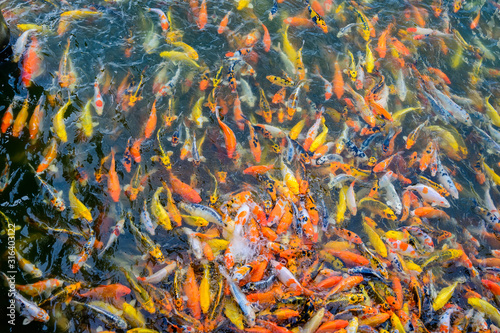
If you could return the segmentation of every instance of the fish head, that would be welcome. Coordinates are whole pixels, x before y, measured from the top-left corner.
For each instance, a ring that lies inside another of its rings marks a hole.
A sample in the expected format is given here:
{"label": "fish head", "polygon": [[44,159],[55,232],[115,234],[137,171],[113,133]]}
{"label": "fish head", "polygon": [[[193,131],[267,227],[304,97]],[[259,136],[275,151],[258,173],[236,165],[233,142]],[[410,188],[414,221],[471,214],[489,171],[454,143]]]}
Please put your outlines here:
{"label": "fish head", "polygon": [[156,261],[160,262],[164,262],[165,260],[165,258],[163,254],[158,246],[156,246],[152,251],[151,249],[150,254]]}
{"label": "fish head", "polygon": [[210,196],[209,203],[210,206],[215,206],[219,198],[218,195],[214,194]]}
{"label": "fish head", "polygon": [[227,172],[225,172],[219,171],[221,172],[217,172],[217,176],[220,183],[224,183],[226,182]]}
{"label": "fish head", "polygon": [[349,77],[351,78],[352,82],[355,82],[357,78],[357,71],[355,70],[349,70],[348,73]]}
{"label": "fish head", "polygon": [[48,314],[45,310],[41,309],[39,309],[39,310],[34,318],[37,321],[43,322],[47,322],[50,318]]}
{"label": "fish head", "polygon": [[164,119],[165,123],[165,127],[170,127],[172,125],[173,121],[174,121],[178,118],[175,116],[165,116]]}
{"label": "fish head", "polygon": [[351,304],[356,304],[364,301],[365,300],[365,296],[362,294],[353,294],[348,296],[349,302]]}
{"label": "fish head", "polygon": [[119,298],[125,296],[131,293],[131,289],[125,286],[121,285],[117,288],[117,290],[116,294],[117,298]]}

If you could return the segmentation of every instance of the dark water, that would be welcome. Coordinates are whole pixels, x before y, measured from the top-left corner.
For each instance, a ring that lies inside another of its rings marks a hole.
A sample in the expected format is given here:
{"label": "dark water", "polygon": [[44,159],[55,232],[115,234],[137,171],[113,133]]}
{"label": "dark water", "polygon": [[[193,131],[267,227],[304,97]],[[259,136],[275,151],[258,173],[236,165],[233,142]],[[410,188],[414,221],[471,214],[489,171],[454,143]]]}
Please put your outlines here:
{"label": "dark water", "polygon": [[[267,17],[273,1],[252,1],[253,10],[238,11],[235,3],[228,1],[207,1],[208,23],[203,31],[198,28],[188,1],[72,1],[71,6],[58,2],[10,0],[0,2],[0,7],[11,29],[13,44],[21,32],[15,25],[30,23],[43,25],[47,31],[36,34],[41,47],[43,72],[28,89],[21,82],[21,64],[8,63],[0,65],[0,112],[2,116],[15,98],[14,118],[19,111],[24,99],[28,97],[30,117],[41,95],[55,95],[57,101],[54,107],[45,102],[45,111],[37,140],[30,140],[26,127],[20,139],[12,137],[9,130],[0,136],[0,169],[10,162],[10,183],[0,195],[0,210],[21,228],[16,234],[16,247],[23,257],[36,264],[46,278],[53,277],[70,282],[84,281],[93,286],[112,283],[129,284],[118,267],[134,267],[134,272],[146,274],[145,263],[126,222],[125,232],[100,260],[94,252],[80,272],[72,274],[70,256],[80,254],[85,238],[56,233],[47,233],[26,223],[24,217],[30,214],[52,227],[87,233],[88,229],[84,220],[73,218],[67,195],[79,165],[88,176],[88,185],[77,185],[77,196],[91,211],[97,240],[106,244],[113,225],[131,209],[136,225],[140,225],[139,215],[145,199],[149,201],[155,191],[169,176],[160,163],[151,161],[151,157],[159,153],[156,132],[163,124],[162,118],[168,108],[168,96],[156,102],[158,121],[154,135],[141,146],[141,166],[144,173],[157,169],[136,201],[131,201],[123,194],[123,187],[130,182],[138,165],[134,163],[129,174],[121,162],[129,138],[141,138],[155,97],[152,89],[154,78],[163,67],[167,69],[167,81],[176,73],[178,63],[158,56],[160,52],[173,49],[161,35],[157,14],[145,12],[146,7],[159,8],[172,14],[171,26],[184,33],[182,40],[198,52],[200,65],[206,66],[213,78],[222,64],[224,82],[218,96],[230,102],[234,96],[226,85],[226,75],[230,63],[224,55],[241,47],[240,41],[255,28],[263,34],[258,18],[269,28],[273,47],[283,43],[280,28],[285,17],[302,15],[307,9],[301,1],[286,1],[279,5],[278,15],[272,22]],[[460,47],[454,38],[447,38],[448,54],[444,54],[435,36],[416,43],[404,30],[416,25],[415,18],[405,19],[405,11],[417,9],[427,13],[426,28],[444,31],[443,17],[436,18],[432,13],[431,2],[376,1],[360,3],[369,20],[378,14],[378,20],[374,25],[377,35],[370,45],[376,60],[376,40],[389,23],[396,22],[392,33],[410,49],[405,69],[412,64],[422,71],[427,67],[438,68],[449,76],[451,94],[472,100],[466,107],[477,127],[486,125],[484,98],[491,95],[490,102],[498,110],[499,76],[488,74],[488,69],[498,69],[498,4],[491,1],[470,1],[454,14],[451,2],[443,1],[443,8],[448,10],[450,23],[472,46],[479,42],[494,56],[483,54],[481,68],[477,74],[472,73],[479,58],[464,50],[461,63],[453,68],[452,59]],[[239,132],[230,111],[223,119],[235,133],[241,158],[237,161],[227,158],[224,142],[214,114],[205,106],[202,114],[209,119],[201,130],[190,125],[190,133],[196,132],[197,140],[207,135],[200,153],[208,159],[199,166],[179,158],[181,144],[173,148],[167,139],[179,125],[179,119],[162,131],[161,141],[165,151],[172,150],[173,173],[179,178],[199,190],[203,205],[207,204],[215,186],[213,179],[208,173],[227,172],[226,184],[217,184],[223,201],[229,199],[232,192],[251,188],[257,203],[269,199],[261,182],[241,172],[247,166],[256,164],[248,146],[248,129]],[[303,44],[303,58],[310,90],[299,99],[303,112],[297,112],[293,120],[280,123],[274,118],[271,125],[289,130],[302,118],[308,119],[303,135],[314,122],[314,110],[307,105],[305,95],[317,105],[342,111],[346,104],[335,97],[324,103],[323,81],[312,75],[318,68],[323,77],[332,80],[335,59],[339,60],[342,70],[349,66],[348,49],[358,58],[358,53],[365,54],[365,42],[354,27],[346,37],[336,38],[339,29],[356,20],[356,15],[345,8],[335,14],[339,1],[325,17],[330,33],[324,34],[315,27],[301,28],[289,27],[288,36],[296,50]],[[482,139],[473,134],[470,127],[460,124],[447,125],[434,117],[426,106],[424,112],[410,112],[401,123],[403,130],[395,142],[395,151],[405,151],[403,138],[429,117],[432,125],[455,127],[468,149],[468,155],[458,162],[443,156],[442,162],[454,172],[454,179],[463,189],[458,200],[450,199],[451,207],[444,210],[454,219],[432,224],[437,228],[452,232],[460,240],[462,227],[477,229],[481,224],[480,217],[471,210],[484,196],[484,189],[475,181],[475,172],[471,166],[480,151],[488,165],[496,167],[499,152],[486,149]],[[87,311],[76,310],[73,304],[45,308],[51,317],[48,323],[33,322],[24,329],[19,313],[14,328],[0,318],[0,331],[19,332],[27,329],[43,332],[93,332],[104,324]],[[51,129],[53,116],[69,99],[73,102],[63,117],[69,137],[66,143],[58,142],[57,157],[53,164],[58,170],[45,171],[40,177],[63,193],[67,208],[62,212],[55,211],[45,200],[40,186],[28,164],[36,167],[43,158],[43,152],[55,134]],[[265,52],[263,43],[259,41],[253,48],[259,60],[251,63],[257,76],[246,77],[257,100],[253,108],[242,102],[243,113],[254,123],[265,123],[258,114],[258,82],[270,98],[279,89],[266,80],[267,74],[281,76],[285,67],[276,51]],[[202,96],[208,97],[211,87],[202,93],[198,88],[202,70],[182,64],[181,77],[175,88],[174,113],[184,119],[188,117],[195,102]],[[94,96],[94,80],[101,74],[110,79],[108,92],[103,94],[105,106],[103,115],[98,117],[92,108],[92,122],[98,122],[90,139],[78,138],[77,122],[85,103]],[[186,265],[190,260],[188,240],[179,227],[167,232],[158,227],[156,235],[151,237],[171,261],[180,258]],[[113,148],[116,153],[116,168],[122,190],[119,203],[113,202],[107,193],[106,182],[98,183],[94,177],[101,161]],[[339,193],[326,190],[327,172],[308,167],[310,193],[317,199],[324,196],[326,205],[333,215],[336,209]],[[388,111],[393,113],[404,108],[418,106],[421,100],[416,77],[405,74],[408,95],[403,103],[394,94],[389,97]],[[117,100],[117,88],[128,73],[131,86],[137,86],[142,76],[141,100],[127,111],[123,111]],[[69,38],[70,42],[69,56],[76,71],[77,81],[74,90],[59,87],[57,72]],[[61,12],[85,8],[101,11],[101,16],[73,20],[63,34],[57,35]],[[388,57],[379,61],[388,86],[396,84],[397,66],[388,48]],[[342,123],[325,114],[329,142],[337,140],[343,129]],[[262,148],[262,164],[278,163],[279,155],[271,150],[269,141],[260,136]],[[359,233],[364,241],[369,241],[362,231],[361,214],[351,218],[346,212],[345,228]],[[7,271],[7,237],[0,238],[0,269]],[[143,43],[152,30],[156,35],[159,45],[149,54],[145,52]],[[217,26],[230,9],[232,13],[228,27],[233,33],[217,34]],[[149,316],[148,327],[166,331],[167,325],[155,316]],[[422,134],[413,150],[422,153],[432,135]],[[366,152],[382,161],[379,139]],[[358,201],[369,192],[368,182],[355,187]],[[16,275],[17,285],[37,282],[20,271]],[[400,224],[380,219],[379,226],[385,230],[396,229]],[[490,256],[492,246],[484,244],[478,249],[479,257]],[[477,29],[470,29],[470,23],[481,6],[481,17]],[[442,274],[467,275],[465,268],[456,271],[453,266]],[[132,37],[130,58],[125,56],[128,37]],[[7,306],[7,299],[0,300],[0,315]],[[499,192],[492,188],[493,203],[499,200]],[[405,186],[395,182],[396,190],[400,196]],[[408,177],[416,184],[418,172],[412,172]],[[162,284],[169,291],[171,278]],[[273,177],[281,179],[280,171],[273,171]],[[363,139],[354,135],[358,147]],[[455,300],[455,304],[466,305],[463,300]],[[368,169],[365,162],[360,164],[361,169]],[[480,79],[475,85],[472,74]],[[322,242],[337,239],[323,237]],[[133,297],[133,293],[125,298],[129,302]],[[405,160],[409,159],[409,152],[404,153]],[[294,89],[288,88],[287,97]]]}

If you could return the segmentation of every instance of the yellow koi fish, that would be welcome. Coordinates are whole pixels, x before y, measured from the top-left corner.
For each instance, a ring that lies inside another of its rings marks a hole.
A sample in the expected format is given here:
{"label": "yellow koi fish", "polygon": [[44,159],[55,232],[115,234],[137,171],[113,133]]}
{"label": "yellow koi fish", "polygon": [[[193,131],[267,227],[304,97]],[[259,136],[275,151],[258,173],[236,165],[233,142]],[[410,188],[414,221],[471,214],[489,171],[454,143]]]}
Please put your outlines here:
{"label": "yellow koi fish", "polygon": [[70,207],[72,208],[73,212],[73,218],[82,218],[86,219],[90,224],[93,221],[90,210],[75,196],[74,191],[75,186],[75,182],[73,181],[70,188],[69,193],[69,197]]}
{"label": "yellow koi fish", "polygon": [[184,52],[174,51],[164,51],[160,53],[161,57],[169,59],[173,61],[177,61],[186,63],[187,64],[195,67],[198,68],[200,67],[188,54]]}
{"label": "yellow koi fish", "polygon": [[71,100],[68,100],[68,102],[58,110],[53,120],[53,129],[58,138],[63,142],[67,142],[67,134],[64,122],[64,115],[66,111],[71,104]]}

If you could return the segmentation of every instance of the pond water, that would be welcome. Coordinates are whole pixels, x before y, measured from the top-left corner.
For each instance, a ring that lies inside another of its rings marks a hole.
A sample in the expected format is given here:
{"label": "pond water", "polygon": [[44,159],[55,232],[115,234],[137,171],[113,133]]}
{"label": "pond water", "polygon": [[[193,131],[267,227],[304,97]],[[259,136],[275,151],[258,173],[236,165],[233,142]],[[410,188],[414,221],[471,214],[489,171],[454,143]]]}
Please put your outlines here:
{"label": "pond water", "polygon": [[120,331],[141,332],[263,332],[404,331],[413,332],[498,332],[500,324],[500,216],[495,205],[500,198],[500,136],[499,3],[495,1],[298,1],[294,0],[184,1],[118,1],[0,0],[0,9],[10,29],[13,55],[0,65],[0,208],[3,232],[0,236],[0,267],[13,287],[2,277],[2,307],[1,331],[77,332]]}

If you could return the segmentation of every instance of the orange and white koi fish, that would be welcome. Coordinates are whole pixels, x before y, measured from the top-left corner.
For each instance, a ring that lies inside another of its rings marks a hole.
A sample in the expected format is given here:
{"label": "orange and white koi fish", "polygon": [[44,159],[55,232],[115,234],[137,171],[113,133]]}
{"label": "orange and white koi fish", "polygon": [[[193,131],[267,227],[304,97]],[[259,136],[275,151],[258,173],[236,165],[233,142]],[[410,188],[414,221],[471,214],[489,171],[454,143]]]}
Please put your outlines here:
{"label": "orange and white koi fish", "polygon": [[99,88],[99,84],[96,78],[96,80],[94,83],[94,93],[93,104],[97,114],[100,115],[102,115],[103,114],[104,102]]}
{"label": "orange and white koi fish", "polygon": [[167,17],[163,11],[159,9],[155,8],[148,8],[146,9],[150,12],[153,12],[159,15],[161,27],[164,33],[167,33],[170,25]]}
{"label": "orange and white koi fish", "polygon": [[26,121],[28,117],[28,111],[29,103],[28,99],[26,99],[23,104],[23,105],[14,122],[12,129],[12,136],[15,137],[19,137],[21,134],[23,129],[26,124]]}
{"label": "orange and white koi fish", "polygon": [[275,270],[277,274],[278,279],[287,287],[295,291],[302,293],[309,296],[312,292],[303,287],[300,283],[290,271],[284,266],[278,262],[274,260],[270,260],[271,265]]}
{"label": "orange and white koi fish", "polygon": [[52,138],[50,144],[50,145],[42,161],[35,172],[40,173],[47,169],[50,165],[57,155],[57,142],[55,138]]}
{"label": "orange and white koi fish", "polygon": [[39,296],[43,293],[46,294],[50,294],[51,291],[59,287],[63,284],[63,281],[58,279],[49,279],[43,280],[32,284],[26,285],[16,285],[16,289],[30,296],[34,297]]}
{"label": "orange and white koi fish", "polygon": [[76,259],[72,267],[72,273],[75,274],[78,272],[85,263],[92,252],[95,245],[95,243],[96,239],[93,231],[91,228],[91,233],[89,238],[87,242],[86,242],[82,251]]}
{"label": "orange and white koi fish", "polygon": [[31,39],[31,43],[23,59],[21,71],[21,78],[23,83],[25,87],[31,87],[32,81],[43,73],[42,63],[43,59],[41,55],[41,48],[37,38],[33,36]]}

